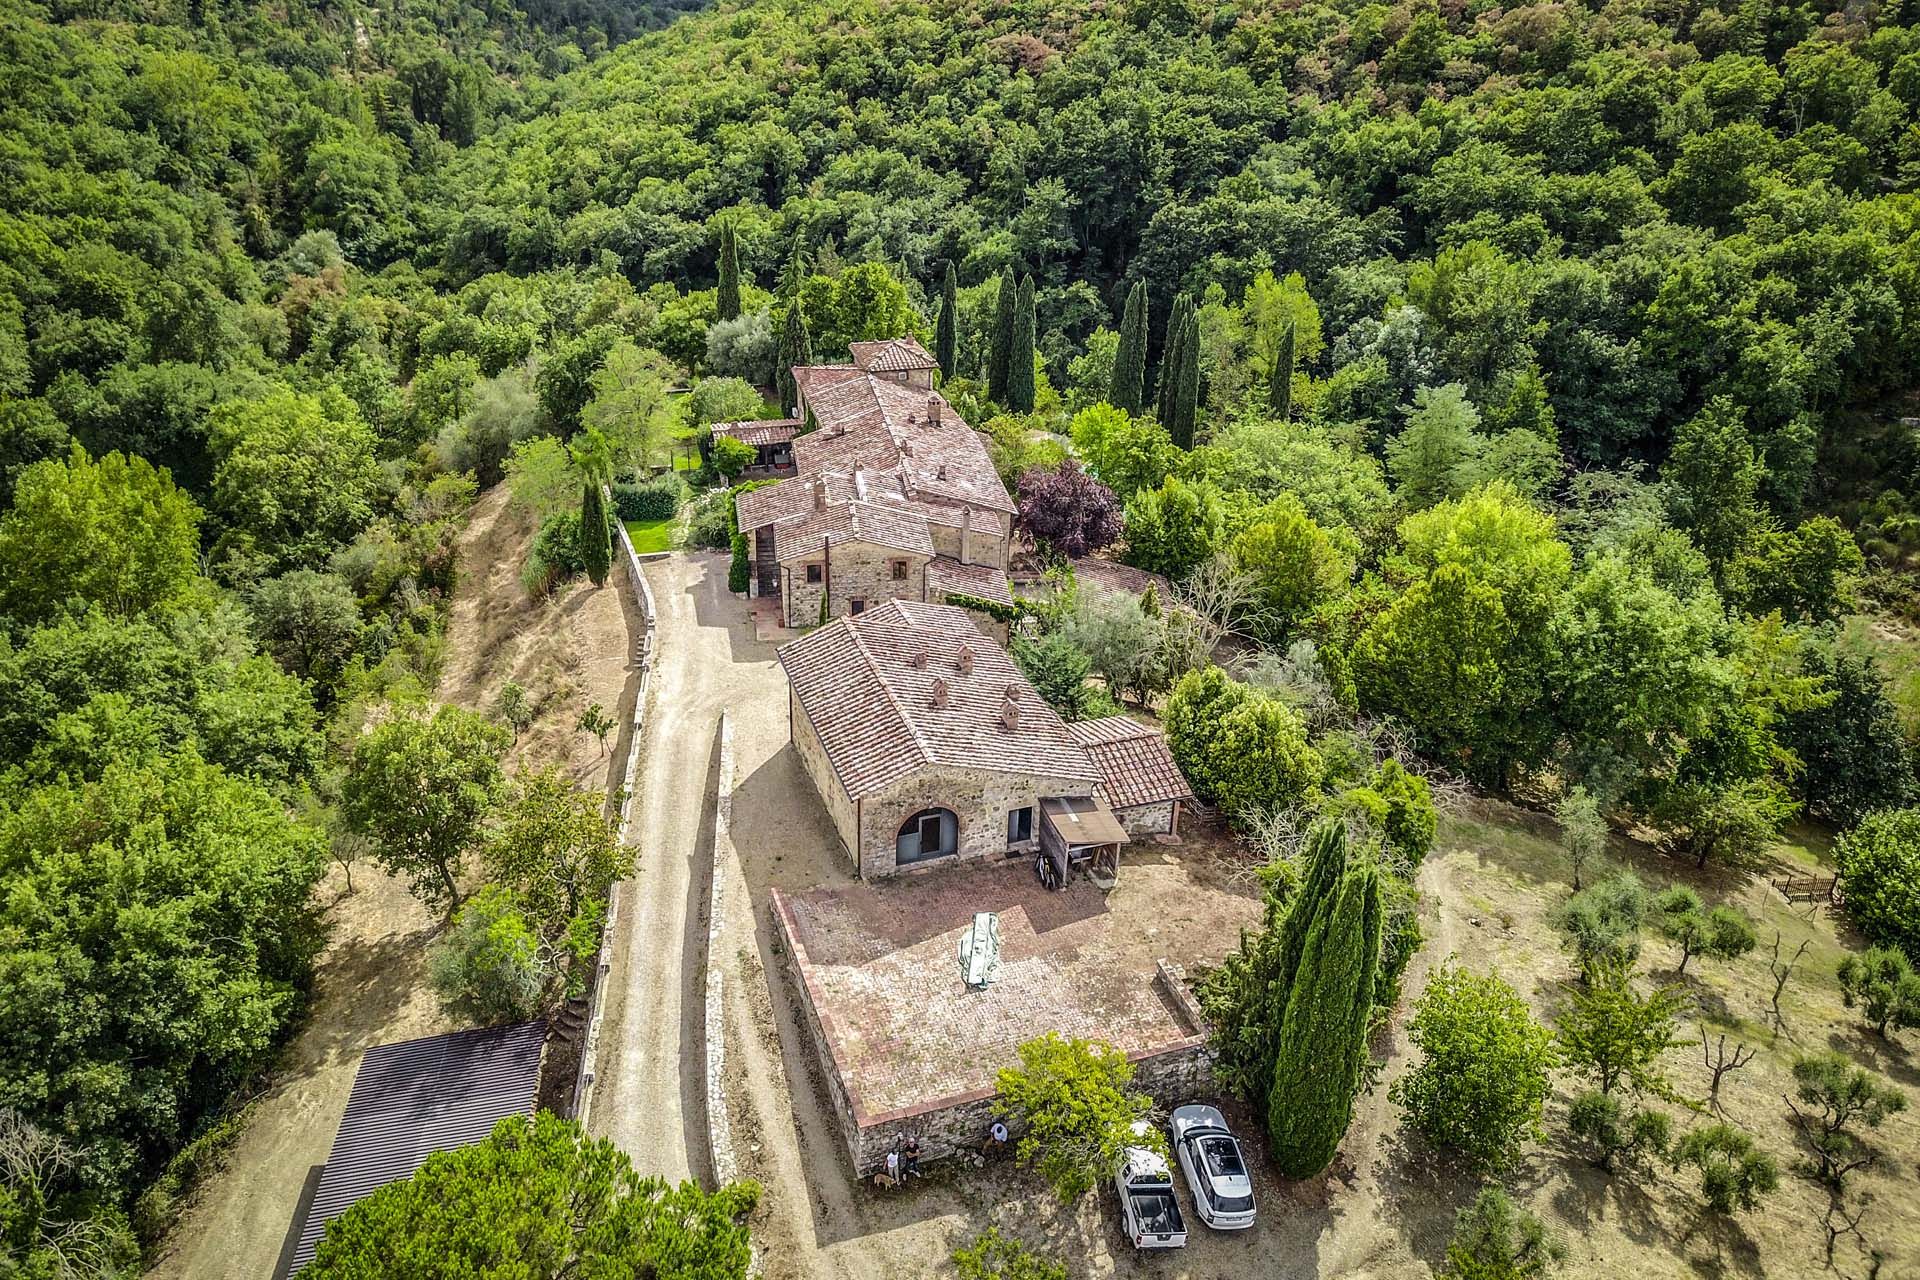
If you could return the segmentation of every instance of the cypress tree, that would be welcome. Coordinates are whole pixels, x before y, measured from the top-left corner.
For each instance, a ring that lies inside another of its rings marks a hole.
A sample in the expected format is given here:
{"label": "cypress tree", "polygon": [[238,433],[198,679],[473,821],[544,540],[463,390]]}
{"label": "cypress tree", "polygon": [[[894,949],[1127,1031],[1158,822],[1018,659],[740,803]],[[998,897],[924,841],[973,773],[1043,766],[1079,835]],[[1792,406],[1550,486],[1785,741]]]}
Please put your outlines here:
{"label": "cypress tree", "polygon": [[1193,444],[1200,385],[1198,318],[1196,310],[1190,305],[1186,308],[1183,334],[1180,346],[1172,414],[1169,431],[1175,444],[1184,449],[1190,449]]}
{"label": "cypress tree", "polygon": [[1331,903],[1324,904],[1311,925],[1282,1023],[1268,1103],[1268,1128],[1276,1164],[1287,1177],[1304,1178],[1318,1173],[1330,1163],[1351,1120],[1353,1100],[1361,1084],[1367,1057],[1366,1039],[1384,920],[1378,869],[1369,862],[1347,870]]}
{"label": "cypress tree", "polygon": [[1285,421],[1290,416],[1291,396],[1291,383],[1295,362],[1295,325],[1290,321],[1282,337],[1270,376],[1269,395],[1270,410],[1275,419]]}
{"label": "cypress tree", "polygon": [[957,273],[950,259],[946,267],[936,328],[935,356],[939,366],[943,382],[954,378],[957,353]]}
{"label": "cypress tree", "polygon": [[1180,348],[1185,336],[1185,316],[1189,305],[1185,294],[1175,298],[1167,321],[1156,397],[1155,418],[1171,430],[1177,394],[1178,372],[1181,362]]}
{"label": "cypress tree", "polygon": [[1033,277],[1027,275],[1021,282],[1017,296],[1012,330],[1013,338],[1008,357],[1006,405],[1016,413],[1032,413],[1036,397],[1035,372],[1035,312]]}
{"label": "cypress tree", "polygon": [[1322,820],[1309,831],[1302,856],[1306,867],[1303,878],[1286,901],[1270,891],[1262,931],[1251,938],[1243,934],[1239,949],[1220,966],[1202,987],[1202,998],[1216,1027],[1221,1075],[1256,1104],[1263,1101],[1271,1084],[1281,1025],[1312,921],[1333,895],[1349,863],[1345,825],[1336,820]]}
{"label": "cypress tree", "polygon": [[790,298],[797,295],[810,270],[810,258],[805,246],[803,231],[796,231],[789,257],[783,269],[779,290],[782,296]]}
{"label": "cypress tree", "polygon": [[790,302],[780,345],[776,379],[784,415],[793,416],[797,403],[797,386],[792,371],[795,366],[805,366],[811,363],[811,350],[810,337],[798,298]]}
{"label": "cypress tree", "polygon": [[1147,317],[1147,299],[1145,282],[1140,280],[1130,291],[1125,305],[1109,390],[1109,403],[1135,416],[1141,411],[1145,393],[1145,360]]}
{"label": "cypress tree", "polygon": [[989,353],[987,376],[989,398],[995,401],[1005,401],[1009,363],[1013,340],[1014,318],[1018,288],[1010,265],[1003,273],[997,294],[995,321]]}
{"label": "cypress tree", "polygon": [[722,226],[721,235],[716,304],[718,320],[736,320],[741,313],[741,296],[737,247],[733,224],[729,221]]}
{"label": "cypress tree", "polygon": [[600,480],[596,477],[587,480],[584,488],[580,518],[580,554],[586,574],[596,587],[604,585],[611,570],[611,550],[609,524]]}

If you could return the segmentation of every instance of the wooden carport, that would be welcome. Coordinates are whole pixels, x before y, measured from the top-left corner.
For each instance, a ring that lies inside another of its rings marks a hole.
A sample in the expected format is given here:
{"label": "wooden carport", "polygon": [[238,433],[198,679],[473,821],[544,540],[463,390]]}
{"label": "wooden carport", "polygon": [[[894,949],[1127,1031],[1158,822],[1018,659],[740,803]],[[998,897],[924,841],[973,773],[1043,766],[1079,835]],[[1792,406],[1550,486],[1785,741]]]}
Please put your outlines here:
{"label": "wooden carport", "polygon": [[1089,795],[1042,798],[1041,802],[1040,849],[1035,866],[1043,883],[1056,890],[1064,887],[1071,869],[1082,866],[1097,886],[1109,890],[1116,881],[1121,846],[1131,842],[1129,834],[1101,800]]}

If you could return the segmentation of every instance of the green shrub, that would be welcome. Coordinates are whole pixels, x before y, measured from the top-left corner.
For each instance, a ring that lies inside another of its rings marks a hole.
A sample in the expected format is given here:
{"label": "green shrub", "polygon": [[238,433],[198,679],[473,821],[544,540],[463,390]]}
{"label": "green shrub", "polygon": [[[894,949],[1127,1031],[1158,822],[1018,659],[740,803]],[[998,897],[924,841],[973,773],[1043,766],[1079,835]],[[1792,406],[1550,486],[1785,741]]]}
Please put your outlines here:
{"label": "green shrub", "polygon": [[1404,1109],[1407,1123],[1438,1145],[1454,1148],[1471,1163],[1492,1170],[1512,1165],[1527,1143],[1540,1137],[1544,1105],[1551,1092],[1551,1075],[1560,1062],[1552,1034],[1535,1020],[1526,1003],[1512,987],[1495,974],[1474,974],[1449,961],[1438,970],[1417,1002],[1407,1031],[1422,1055],[1416,1065],[1391,1085],[1388,1096]]}
{"label": "green shrub", "polygon": [[1304,725],[1298,714],[1284,703],[1227,677],[1218,667],[1184,675],[1169,699],[1165,719],[1169,748],[1200,797],[1218,804],[1236,819],[1252,811],[1296,805],[1318,784],[1323,769],[1318,754],[1307,742]]}
{"label": "green shrub", "polygon": [[612,486],[615,512],[622,521],[644,521],[669,519],[677,514],[686,497],[685,485],[678,474],[669,472],[640,483],[617,483]]}
{"label": "green shrub", "polygon": [[1066,1280],[1068,1273],[1065,1266],[1036,1253],[1021,1240],[1001,1234],[998,1229],[990,1227],[968,1245],[956,1249],[952,1256],[957,1276],[962,1280]]}
{"label": "green shrub", "polygon": [[1860,928],[1874,941],[1901,948],[1910,958],[1920,957],[1920,807],[1873,813],[1838,841],[1834,852],[1848,911]]}
{"label": "green shrub", "polygon": [[748,543],[745,535],[735,532],[731,539],[731,560],[729,568],[728,581],[729,590],[736,593],[744,593],[748,591],[750,582],[750,567],[748,551]]}
{"label": "green shrub", "polygon": [[460,910],[450,927],[428,954],[429,980],[444,1010],[456,1016],[489,1025],[518,1021],[537,1015],[551,986],[553,975],[541,959],[538,936],[508,889],[494,884],[480,889]]}
{"label": "green shrub", "polygon": [[576,511],[556,512],[543,521],[530,550],[521,581],[529,594],[538,597],[546,595],[559,584],[583,572],[580,537],[580,514]]}
{"label": "green shrub", "polygon": [[730,518],[732,511],[732,499],[729,493],[718,493],[701,496],[693,502],[687,526],[686,541],[688,546],[712,549],[728,549],[731,543]]}
{"label": "green shrub", "polygon": [[1549,1275],[1565,1256],[1565,1247],[1549,1233],[1537,1217],[1514,1204],[1500,1187],[1486,1187],[1471,1205],[1459,1211],[1441,1275],[1451,1280],[1534,1280]]}

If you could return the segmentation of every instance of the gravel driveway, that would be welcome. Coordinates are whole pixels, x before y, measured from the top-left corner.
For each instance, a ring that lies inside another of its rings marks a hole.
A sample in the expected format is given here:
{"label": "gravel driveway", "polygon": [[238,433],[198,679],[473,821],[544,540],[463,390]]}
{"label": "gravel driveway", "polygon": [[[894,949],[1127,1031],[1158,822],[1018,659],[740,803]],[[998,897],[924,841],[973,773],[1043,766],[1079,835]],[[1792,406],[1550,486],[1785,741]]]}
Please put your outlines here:
{"label": "gravel driveway", "polygon": [[[719,711],[741,695],[742,681],[777,681],[770,646],[756,645],[742,606],[725,592],[726,558],[695,552],[645,563],[657,611],[656,660],[637,776],[630,844],[636,849],[637,874],[621,887],[613,966],[606,995],[600,1064],[590,1126],[629,1153],[640,1171],[675,1181],[708,1175],[703,1091],[701,966],[705,947],[707,869],[710,865]],[[728,661],[736,645],[748,664]]]}

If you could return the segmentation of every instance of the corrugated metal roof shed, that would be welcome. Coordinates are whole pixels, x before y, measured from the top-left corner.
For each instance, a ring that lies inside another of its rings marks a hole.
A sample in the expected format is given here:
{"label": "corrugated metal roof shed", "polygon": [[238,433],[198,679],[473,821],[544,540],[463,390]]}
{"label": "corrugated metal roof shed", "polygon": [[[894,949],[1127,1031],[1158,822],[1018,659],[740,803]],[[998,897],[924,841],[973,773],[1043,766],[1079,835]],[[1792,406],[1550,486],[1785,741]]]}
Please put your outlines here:
{"label": "corrugated metal roof shed", "polygon": [[486,1138],[500,1118],[534,1112],[546,1023],[538,1021],[505,1027],[468,1030],[375,1047],[366,1051],[287,1274],[296,1276],[313,1258],[325,1226],[371,1192],[411,1176],[433,1152],[467,1146]]}

